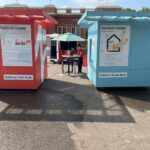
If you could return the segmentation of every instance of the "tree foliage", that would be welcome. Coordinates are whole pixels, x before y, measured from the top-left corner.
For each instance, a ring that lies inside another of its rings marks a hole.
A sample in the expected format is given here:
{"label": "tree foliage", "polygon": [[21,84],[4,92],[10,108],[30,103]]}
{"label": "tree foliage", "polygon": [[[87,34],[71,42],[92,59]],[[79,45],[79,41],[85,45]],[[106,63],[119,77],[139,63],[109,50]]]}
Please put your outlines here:
{"label": "tree foliage", "polygon": [[150,12],[150,8],[146,7],[143,7],[141,10],[141,11],[146,12]]}
{"label": "tree foliage", "polygon": [[136,10],[134,9],[128,8],[124,8],[123,11],[125,11],[136,12]]}
{"label": "tree foliage", "polygon": [[[150,8],[146,7],[144,7],[140,10],[138,11],[145,12],[150,12]],[[134,9],[128,8],[124,8],[123,11],[136,12],[136,10]]]}

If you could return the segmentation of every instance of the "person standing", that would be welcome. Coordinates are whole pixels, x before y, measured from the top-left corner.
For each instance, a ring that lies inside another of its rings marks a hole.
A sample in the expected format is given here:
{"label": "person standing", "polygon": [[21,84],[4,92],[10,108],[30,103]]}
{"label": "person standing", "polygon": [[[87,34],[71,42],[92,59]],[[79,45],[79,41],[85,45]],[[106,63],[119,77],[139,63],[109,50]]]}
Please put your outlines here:
{"label": "person standing", "polygon": [[78,74],[81,73],[82,73],[82,69],[83,59],[83,49],[82,49],[80,44],[78,44],[76,54],[79,55],[78,69]]}

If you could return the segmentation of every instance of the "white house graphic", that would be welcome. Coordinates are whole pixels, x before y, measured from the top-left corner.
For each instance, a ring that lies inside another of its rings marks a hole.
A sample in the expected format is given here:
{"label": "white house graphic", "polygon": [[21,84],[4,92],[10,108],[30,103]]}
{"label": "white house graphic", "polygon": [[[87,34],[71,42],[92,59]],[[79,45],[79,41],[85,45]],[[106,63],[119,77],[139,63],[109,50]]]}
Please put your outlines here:
{"label": "white house graphic", "polygon": [[110,52],[120,52],[121,47],[120,44],[121,40],[120,39],[117,35],[114,34],[108,38],[107,41],[107,51]]}

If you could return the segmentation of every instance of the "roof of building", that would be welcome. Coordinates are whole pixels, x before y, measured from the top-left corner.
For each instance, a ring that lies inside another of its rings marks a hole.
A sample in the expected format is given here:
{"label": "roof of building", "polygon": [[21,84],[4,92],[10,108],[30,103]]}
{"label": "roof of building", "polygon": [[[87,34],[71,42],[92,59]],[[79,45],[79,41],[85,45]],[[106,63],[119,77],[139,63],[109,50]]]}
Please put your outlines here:
{"label": "roof of building", "polygon": [[85,12],[83,16],[82,16],[78,22],[79,25],[85,28],[87,28],[96,21],[102,22],[103,21],[130,21],[128,20],[133,21],[150,21],[150,12],[132,12],[116,11],[89,11]]}
{"label": "roof of building", "polygon": [[99,8],[123,8],[120,6],[116,5],[112,5],[108,4],[110,5],[101,5],[97,7]]}
{"label": "roof of building", "polygon": [[28,7],[28,5],[17,3],[13,3],[11,4],[6,4],[2,7],[5,8],[17,8],[20,7],[18,8],[22,7],[25,8],[23,7]]}
{"label": "roof of building", "polygon": [[8,9],[0,9],[0,19],[9,21],[9,20],[13,19],[14,20],[28,20],[26,21],[33,20],[38,20],[46,22],[44,23],[47,24],[51,22],[54,25],[58,24],[57,23],[57,22],[54,18],[49,15],[43,10],[35,9],[31,10],[25,9],[12,9],[6,8]]}

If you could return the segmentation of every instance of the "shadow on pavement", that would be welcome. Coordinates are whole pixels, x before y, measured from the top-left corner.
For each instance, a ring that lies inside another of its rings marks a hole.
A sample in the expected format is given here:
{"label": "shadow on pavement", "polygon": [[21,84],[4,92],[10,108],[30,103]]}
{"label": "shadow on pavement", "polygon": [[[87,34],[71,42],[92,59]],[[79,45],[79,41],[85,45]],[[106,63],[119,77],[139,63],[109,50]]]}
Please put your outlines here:
{"label": "shadow on pavement", "polygon": [[140,87],[142,88],[110,88],[103,90],[101,90],[108,94],[113,96],[115,98],[121,97],[123,102],[127,106],[136,110],[144,112],[148,110],[150,110],[150,89],[148,88],[144,88]]}
{"label": "shadow on pavement", "polygon": [[53,80],[48,79],[37,91],[9,91],[4,90],[0,91],[0,120],[2,121],[6,120],[13,121],[56,121],[85,122],[101,122],[134,123],[134,120],[118,96],[110,97],[104,93],[96,90],[95,88],[89,85],[83,85],[71,83],[63,81]]}

